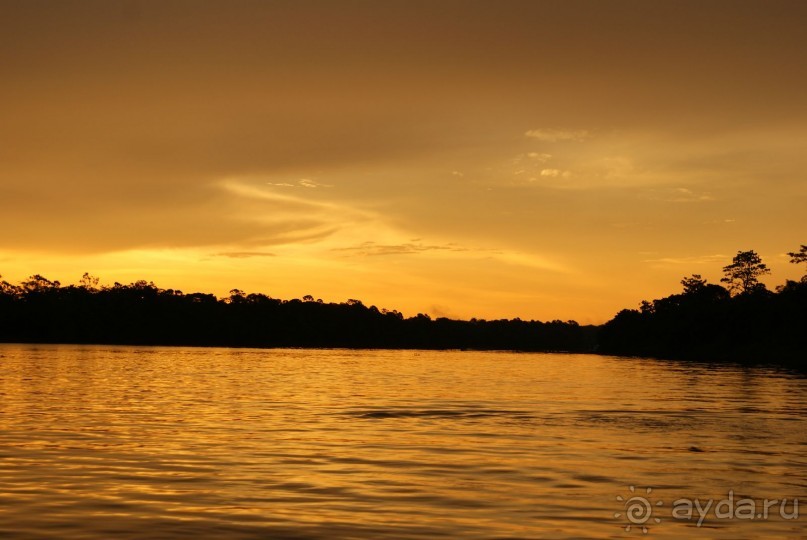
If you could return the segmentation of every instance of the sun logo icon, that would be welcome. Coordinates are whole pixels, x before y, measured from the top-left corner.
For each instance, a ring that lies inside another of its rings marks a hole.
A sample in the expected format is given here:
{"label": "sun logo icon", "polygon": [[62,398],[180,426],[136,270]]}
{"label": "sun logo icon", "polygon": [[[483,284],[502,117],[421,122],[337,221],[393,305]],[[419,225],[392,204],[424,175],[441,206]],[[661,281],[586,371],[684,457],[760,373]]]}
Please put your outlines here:
{"label": "sun logo icon", "polygon": [[624,515],[628,522],[625,528],[625,532],[630,532],[633,526],[641,526],[642,534],[647,534],[649,530],[648,524],[651,520],[657,524],[661,522],[661,518],[653,517],[653,511],[654,507],[663,506],[663,501],[651,502],[650,498],[652,491],[651,487],[646,488],[645,496],[639,495],[635,495],[635,486],[629,486],[630,496],[626,499],[620,495],[616,497],[616,500],[624,503],[624,514],[620,512],[613,513],[615,518],[620,518]]}

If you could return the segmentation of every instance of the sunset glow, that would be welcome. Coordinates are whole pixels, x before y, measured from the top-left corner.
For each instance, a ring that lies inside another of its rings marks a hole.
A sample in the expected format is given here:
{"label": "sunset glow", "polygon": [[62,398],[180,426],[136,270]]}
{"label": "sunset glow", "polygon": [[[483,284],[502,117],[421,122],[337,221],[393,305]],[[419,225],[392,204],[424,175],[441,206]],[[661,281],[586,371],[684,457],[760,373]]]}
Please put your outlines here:
{"label": "sunset glow", "polygon": [[287,299],[308,295],[337,303],[350,298],[406,313],[459,318],[574,319],[582,323],[603,323],[621,308],[678,291],[681,277],[698,272],[715,284],[737,250],[756,249],[773,272],[763,280],[772,285],[801,276],[786,254],[804,244],[807,227],[807,49],[803,35],[807,6],[802,2],[411,2],[102,2],[0,3],[0,228],[0,275],[14,282],[36,273],[67,283],[90,271],[105,284],[147,279],[162,287],[226,295],[232,287]]}

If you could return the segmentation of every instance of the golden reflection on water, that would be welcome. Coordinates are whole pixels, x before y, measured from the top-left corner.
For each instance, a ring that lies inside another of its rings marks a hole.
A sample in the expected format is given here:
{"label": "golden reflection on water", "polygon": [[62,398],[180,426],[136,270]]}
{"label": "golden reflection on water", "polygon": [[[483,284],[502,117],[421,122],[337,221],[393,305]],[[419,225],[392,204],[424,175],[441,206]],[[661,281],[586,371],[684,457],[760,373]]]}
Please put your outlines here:
{"label": "golden reflection on water", "polygon": [[0,535],[12,538],[187,538],[192,536],[243,538],[628,538],[623,502],[633,485],[665,503],[649,523],[655,538],[751,538],[801,536],[803,520],[708,520],[703,528],[670,517],[670,504],[681,497],[724,498],[730,489],[753,498],[806,498],[807,382],[801,376],[773,370],[591,356],[468,352],[307,350],[246,350],[2,345],[0,349]]}

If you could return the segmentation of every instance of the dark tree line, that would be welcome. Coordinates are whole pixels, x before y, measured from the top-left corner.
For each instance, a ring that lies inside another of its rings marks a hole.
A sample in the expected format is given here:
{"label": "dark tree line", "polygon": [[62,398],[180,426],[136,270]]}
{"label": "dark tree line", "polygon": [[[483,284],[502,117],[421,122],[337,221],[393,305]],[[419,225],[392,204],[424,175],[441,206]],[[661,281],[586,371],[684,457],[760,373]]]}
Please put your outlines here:
{"label": "dark tree line", "polygon": [[[16,286],[0,280],[0,342],[74,343],[256,347],[320,347],[458,349],[586,352],[682,359],[804,363],[807,358],[807,276],[769,291],[759,279],[770,272],[755,251],[740,251],[724,269],[723,286],[709,283],[697,274],[682,279],[683,292],[660,299],[642,302],[639,309],[624,309],[602,327],[580,326],[575,321],[469,320],[435,319],[421,313],[406,319],[400,312],[368,307],[356,299],[341,303],[325,303],[310,296],[287,301],[233,289],[227,298],[160,288],[148,281],[101,287],[97,278],[85,274],[79,284],[65,286],[36,274]],[[789,254],[794,264],[807,265],[807,245]]]}
{"label": "dark tree line", "polygon": [[406,319],[401,313],[366,306],[356,299],[341,303],[324,303],[310,296],[286,301],[259,294],[248,294],[234,288],[226,299],[203,293],[191,293],[159,288],[151,282],[141,281],[126,285],[117,283],[110,287],[99,287],[98,279],[85,274],[79,285],[65,286],[36,274],[17,286],[0,280],[0,342],[74,343],[262,347],[323,347],[461,349],[587,352],[593,350],[596,328],[579,326],[575,321],[469,320],[432,319],[423,313]]}
{"label": "dark tree line", "polygon": [[[783,362],[804,365],[807,360],[807,274],[798,281],[788,281],[771,292],[758,279],[771,272],[753,250],[738,252],[730,264],[723,268],[725,287],[708,283],[699,275],[683,278],[683,293],[652,301],[643,301],[639,310],[624,309],[602,327],[598,339],[598,351],[607,354],[646,356],[680,359],[748,361],[752,362]],[[789,253],[792,264],[807,264],[807,246],[802,245],[799,251]]]}

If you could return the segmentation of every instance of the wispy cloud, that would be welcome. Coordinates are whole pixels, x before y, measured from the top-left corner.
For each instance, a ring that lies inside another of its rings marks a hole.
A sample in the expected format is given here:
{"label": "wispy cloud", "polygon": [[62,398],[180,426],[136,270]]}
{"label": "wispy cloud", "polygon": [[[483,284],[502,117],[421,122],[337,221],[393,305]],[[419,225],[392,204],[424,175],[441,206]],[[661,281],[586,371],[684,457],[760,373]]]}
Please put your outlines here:
{"label": "wispy cloud", "polygon": [[298,185],[302,187],[309,188],[333,187],[331,185],[318,182],[307,178],[303,178],[298,181]]}
{"label": "wispy cloud", "polygon": [[299,187],[308,188],[326,188],[333,187],[332,185],[328,184],[321,183],[311,179],[305,178],[301,178],[296,183],[284,182],[266,182],[266,185],[274,186],[279,187],[290,187],[295,188]]}
{"label": "wispy cloud", "polygon": [[533,253],[528,253],[481,247],[469,247],[454,243],[436,244],[428,244],[415,240],[409,242],[395,243],[378,243],[370,241],[351,246],[334,248],[330,251],[337,253],[341,253],[345,255],[368,257],[399,256],[450,257],[458,261],[494,261],[508,265],[530,268],[537,270],[555,272],[568,272],[572,271],[569,267],[548,257]]}
{"label": "wispy cloud", "polygon": [[668,257],[648,259],[643,260],[642,262],[660,265],[688,265],[711,264],[724,262],[729,260],[732,258],[723,254],[712,254],[708,255],[693,256],[681,257]]}
{"label": "wispy cloud", "polygon": [[704,192],[699,193],[687,188],[676,188],[676,190],[678,197],[669,200],[676,202],[696,202],[711,201],[715,199],[711,194]]}
{"label": "wispy cloud", "polygon": [[[312,200],[299,194],[262,187],[254,178],[228,178],[220,182],[219,186],[229,197],[222,201],[229,204],[234,213],[232,219],[236,219],[253,229],[253,233],[250,243],[241,242],[240,247],[319,241],[344,229],[370,228],[383,229],[380,218],[377,214],[337,202]],[[232,249],[232,252],[253,251],[248,249]]]}
{"label": "wispy cloud", "polygon": [[243,259],[257,257],[274,257],[277,255],[269,252],[251,251],[236,251],[234,252],[225,252],[217,253],[216,256],[221,257],[231,258],[238,259]]}
{"label": "wispy cloud", "polygon": [[282,194],[276,191],[264,189],[256,185],[248,178],[243,179],[229,178],[220,182],[219,186],[229,193],[248,199],[270,202],[283,203],[296,206],[324,210],[344,212],[350,212],[355,214],[370,215],[337,203],[316,201],[305,198],[298,195]]}
{"label": "wispy cloud", "polygon": [[452,243],[439,245],[433,244],[425,244],[418,242],[412,242],[396,244],[381,244],[371,241],[367,241],[355,246],[334,248],[333,251],[350,253],[365,256],[375,256],[396,255],[415,254],[432,251],[459,252],[469,251],[469,248],[462,247]]}
{"label": "wispy cloud", "polygon": [[723,225],[729,225],[737,222],[737,220],[732,218],[726,218],[722,219],[711,219],[703,222],[704,224],[709,225],[716,225],[714,224]]}
{"label": "wispy cloud", "polygon": [[716,199],[708,192],[699,192],[689,188],[679,187],[660,190],[660,189],[653,190],[648,197],[649,199],[678,203],[698,203],[712,201]]}
{"label": "wispy cloud", "polygon": [[551,142],[568,141],[581,142],[591,137],[591,133],[587,130],[567,130],[559,129],[546,128],[542,129],[532,129],[525,132],[525,136],[536,139],[543,142]]}
{"label": "wispy cloud", "polygon": [[526,153],[521,153],[515,156],[512,160],[512,164],[519,166],[532,166],[536,163],[545,163],[552,159],[553,155],[548,153],[532,152],[528,152]]}
{"label": "wispy cloud", "polygon": [[555,177],[566,177],[567,179],[571,175],[570,171],[564,171],[559,169],[553,168],[543,169],[540,172],[540,176],[557,178]]}

